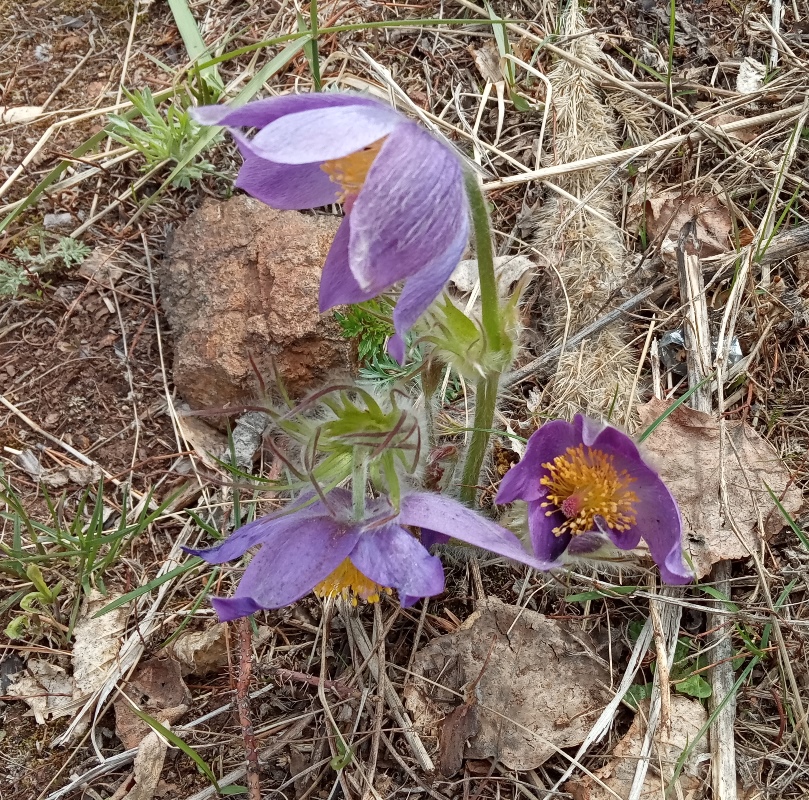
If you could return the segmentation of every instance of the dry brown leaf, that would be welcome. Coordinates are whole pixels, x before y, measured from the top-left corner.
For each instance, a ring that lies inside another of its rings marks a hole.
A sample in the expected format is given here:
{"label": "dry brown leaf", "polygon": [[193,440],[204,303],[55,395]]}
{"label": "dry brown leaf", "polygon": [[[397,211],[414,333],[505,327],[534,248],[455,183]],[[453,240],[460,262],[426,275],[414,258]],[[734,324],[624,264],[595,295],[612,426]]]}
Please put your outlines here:
{"label": "dry brown leaf", "polygon": [[[537,266],[532,259],[522,255],[495,256],[495,269],[499,293],[504,296],[508,294],[516,282],[527,272],[537,269]],[[461,294],[471,294],[478,280],[478,264],[477,259],[463,259],[457,266],[450,277],[449,281]]]}
{"label": "dry brown leaf", "polygon": [[[530,610],[509,605],[490,597],[468,618],[457,632],[434,639],[417,653],[413,663],[413,677],[404,688],[405,702],[423,737],[435,741],[448,732],[457,740],[441,745],[444,753],[462,736],[469,736],[465,757],[474,759],[496,757],[510,769],[526,770],[538,767],[559,749],[581,744],[610,695],[603,687],[609,685],[609,673],[586,652],[595,648],[584,633]],[[447,729],[447,719],[459,722],[452,714],[461,704],[459,695],[476,680],[474,712],[480,727],[475,734],[473,724],[464,724],[463,730]]]}
{"label": "dry brown leaf", "polygon": [[94,589],[83,605],[82,611],[74,629],[74,640],[72,656],[74,681],[76,685],[74,696],[87,696],[99,689],[104,683],[108,667],[114,663],[119,653],[128,613],[128,605],[121,606],[99,617],[93,616],[103,607],[116,599],[119,595],[104,596]]}
{"label": "dry brown leaf", "polygon": [[[666,732],[662,725],[658,728],[652,759],[639,796],[640,800],[657,800],[663,797],[677,761],[685,748],[694,741],[696,734],[707,719],[707,713],[699,702],[674,694],[671,698],[671,732]],[[615,796],[624,798],[629,796],[645,735],[649,704],[646,700],[627,733],[615,746],[612,760],[594,773],[615,795],[586,775],[568,782],[563,788],[577,800],[614,800]],[[694,747],[685,763],[679,782],[682,794],[672,792],[672,797],[684,797],[695,800],[705,795],[705,764],[699,760],[708,750],[708,739],[705,735]]]}
{"label": "dry brown leaf", "polygon": [[228,625],[219,623],[203,631],[196,632],[185,632],[174,641],[170,648],[170,652],[180,664],[183,675],[193,674],[203,676],[228,664],[228,654],[226,633]]}
{"label": "dry brown leaf", "polygon": [[174,724],[188,709],[190,694],[182,678],[180,663],[172,658],[165,657],[151,659],[140,666],[126,685],[122,694],[115,700],[116,734],[127,749],[139,746],[140,742],[152,729],[136,715],[131,706],[130,701],[152,717],[166,720],[169,725]]}
{"label": "dry brown leaf", "polygon": [[494,84],[505,81],[500,64],[501,60],[500,54],[496,42],[492,41],[485,44],[480,49],[469,48],[479,72],[485,81]]}
{"label": "dry brown leaf", "polygon": [[477,735],[480,729],[480,722],[476,703],[464,702],[453,710],[441,723],[439,739],[439,766],[441,775],[448,778],[453,776],[462,768],[464,752],[467,741]]}
{"label": "dry brown leaf", "polygon": [[[728,124],[746,119],[740,116],[728,113],[723,113],[714,116],[708,119],[707,123],[712,126],[719,128]],[[727,132],[728,136],[746,144],[751,142],[758,136],[760,132],[758,128],[745,129]]]}
{"label": "dry brown leaf", "polygon": [[[133,767],[135,785],[125,796],[124,800],[152,800],[158,787],[167,749],[167,742],[155,730],[151,730],[138,744],[138,751],[135,757]],[[166,718],[160,720],[161,724],[168,725]]]}
{"label": "dry brown leaf", "polygon": [[[80,709],[91,694],[100,689],[106,679],[108,669],[115,664],[122,642],[129,606],[123,606],[95,619],[94,614],[104,606],[115,599],[118,595],[104,596],[94,589],[90,596],[84,601],[80,617],[75,627],[72,656],[73,672],[73,690],[71,698],[65,698],[56,705],[57,716],[71,715]],[[77,734],[86,730],[86,720],[77,727]]]}
{"label": "dry brown leaf", "polygon": [[[655,465],[677,500],[683,516],[684,544],[693,562],[698,579],[708,574],[713,564],[723,560],[742,559],[760,550],[759,517],[763,524],[766,539],[783,529],[785,522],[767,490],[768,485],[790,514],[795,517],[802,504],[801,492],[790,480],[790,476],[773,447],[748,425],[728,420],[724,467],[731,523],[720,503],[720,471],[719,426],[715,417],[681,405],[659,425],[644,443],[644,448],[656,458]],[[639,408],[642,426],[647,426],[662,415],[670,404],[654,399]]]}
{"label": "dry brown leaf", "polygon": [[191,415],[181,414],[176,418],[183,436],[206,466],[217,471],[221,466],[214,460],[223,457],[227,452],[227,437],[206,423],[198,417]]}
{"label": "dry brown leaf", "polygon": [[26,715],[33,715],[38,724],[43,724],[50,718],[56,719],[72,712],[63,709],[66,700],[71,699],[73,692],[73,680],[62,668],[43,659],[29,659],[24,672],[19,673],[14,681],[6,688],[6,694],[11,697],[17,697],[25,702],[31,709]]}
{"label": "dry brown leaf", "polygon": [[692,218],[696,218],[696,236],[701,246],[700,255],[706,257],[726,252],[731,249],[732,220],[730,214],[717,195],[683,195],[678,188],[665,189],[638,183],[629,202],[628,217],[637,230],[644,224],[649,241],[653,243],[659,242],[661,255],[673,261],[681,229]]}
{"label": "dry brown leaf", "polygon": [[111,248],[105,247],[97,247],[85,260],[78,269],[78,274],[89,281],[109,287],[117,282],[123,274],[123,269],[118,263],[116,256],[120,247]]}
{"label": "dry brown leaf", "polygon": [[739,93],[745,94],[757,92],[762,86],[766,77],[767,69],[765,65],[748,56],[741,62],[737,76],[736,89]]}

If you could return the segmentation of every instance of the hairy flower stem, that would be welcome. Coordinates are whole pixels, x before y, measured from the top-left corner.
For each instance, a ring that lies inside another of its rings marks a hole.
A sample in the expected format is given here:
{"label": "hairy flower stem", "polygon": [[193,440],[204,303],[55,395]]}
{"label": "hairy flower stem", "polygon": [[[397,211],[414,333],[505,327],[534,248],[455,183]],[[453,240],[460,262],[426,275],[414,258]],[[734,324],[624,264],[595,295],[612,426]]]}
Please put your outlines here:
{"label": "hairy flower stem", "polygon": [[[510,345],[502,327],[494,264],[494,254],[490,220],[485,200],[477,175],[468,169],[465,174],[465,183],[473,221],[480,287],[482,327],[490,353],[506,352]],[[461,499],[468,504],[473,504],[495,414],[501,371],[492,369],[476,383],[475,412],[472,435],[465,458],[462,476]],[[493,359],[494,364],[500,359]]]}
{"label": "hairy flower stem", "polygon": [[481,471],[487,448],[495,413],[499,384],[500,372],[495,372],[479,380],[476,385],[474,427],[468,447],[464,463],[460,496],[462,501],[470,505],[474,503]]}
{"label": "hairy flower stem", "polygon": [[491,352],[498,352],[504,349],[505,343],[502,329],[494,263],[494,254],[490,220],[486,203],[477,175],[468,169],[465,173],[465,184],[472,216],[480,285],[482,324],[487,341],[487,345]]}

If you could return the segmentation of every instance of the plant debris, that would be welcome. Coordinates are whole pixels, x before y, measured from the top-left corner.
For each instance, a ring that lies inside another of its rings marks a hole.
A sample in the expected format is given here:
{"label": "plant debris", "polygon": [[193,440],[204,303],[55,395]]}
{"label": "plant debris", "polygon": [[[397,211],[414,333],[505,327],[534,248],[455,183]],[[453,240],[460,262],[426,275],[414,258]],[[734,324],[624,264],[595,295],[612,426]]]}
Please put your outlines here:
{"label": "plant debris", "polygon": [[[496,758],[512,770],[536,769],[560,749],[580,744],[609,698],[609,674],[595,654],[595,645],[582,630],[524,608],[513,606],[488,597],[455,633],[439,637],[418,651],[412,665],[413,676],[405,686],[405,701],[417,727],[427,736],[439,740],[443,774],[458,770],[461,742],[469,740],[463,755],[470,759]],[[457,703],[458,693],[474,681],[475,702]]]}

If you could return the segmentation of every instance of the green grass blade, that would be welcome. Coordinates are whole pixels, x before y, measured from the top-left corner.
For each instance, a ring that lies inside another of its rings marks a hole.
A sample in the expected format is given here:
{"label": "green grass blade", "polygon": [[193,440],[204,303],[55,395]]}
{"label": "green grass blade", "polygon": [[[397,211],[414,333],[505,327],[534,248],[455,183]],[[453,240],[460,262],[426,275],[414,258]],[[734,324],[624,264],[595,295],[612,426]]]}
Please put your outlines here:
{"label": "green grass blade", "polygon": [[680,406],[686,402],[694,393],[708,381],[713,379],[713,373],[704,378],[697,384],[689,389],[668,408],[655,420],[649,425],[637,439],[638,443],[642,442],[672,413]]}
{"label": "green grass blade", "polygon": [[138,597],[151,591],[166,582],[189,571],[204,562],[201,558],[194,556],[187,562],[152,580],[140,587],[123,595],[102,608],[93,615],[93,618],[99,617],[108,613]]}
{"label": "green grass blade", "polygon": [[[210,60],[211,53],[201,36],[196,20],[191,12],[186,0],[169,0],[169,6],[191,61],[196,65],[205,60]],[[220,95],[224,90],[224,85],[215,64],[199,68],[199,73],[208,85],[217,90]]]}
{"label": "green grass blade", "polygon": [[193,760],[199,769],[208,779],[220,795],[222,793],[218,782],[213,772],[204,759],[187,743],[158,721],[132,704],[130,702],[130,707],[137,716],[165,739],[173,746],[179,749]]}
{"label": "green grass blade", "polygon": [[[287,46],[264,66],[245,86],[229,105],[234,108],[243,105],[251,99],[269,78],[289,63],[303,48],[309,39],[309,35]],[[157,200],[172,183],[177,175],[198,155],[202,152],[218,137],[222,135],[222,129],[217,127],[209,127],[204,130],[196,142],[176,165],[167,178],[153,194],[146,199],[130,220],[130,224],[134,223],[149,206]]]}
{"label": "green grass blade", "polygon": [[796,535],[806,550],[809,551],[809,538],[806,533],[796,522],[782,504],[769,485],[764,481],[765,487],[788,525]]}

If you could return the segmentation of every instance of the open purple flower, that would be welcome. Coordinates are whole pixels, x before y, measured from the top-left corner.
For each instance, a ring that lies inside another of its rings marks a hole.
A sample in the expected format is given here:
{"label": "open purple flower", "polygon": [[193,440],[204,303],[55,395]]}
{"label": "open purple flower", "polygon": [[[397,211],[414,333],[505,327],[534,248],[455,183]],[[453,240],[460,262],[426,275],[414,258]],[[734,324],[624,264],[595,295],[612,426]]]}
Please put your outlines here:
{"label": "open purple flower", "polygon": [[576,415],[572,424],[559,419],[545,424],[530,437],[523,460],[506,472],[495,501],[502,504],[519,499],[527,501],[531,539],[536,557],[553,562],[563,553],[582,554],[596,550],[606,537],[621,550],[630,550],[637,546],[641,538],[645,540],[665,582],[671,584],[689,583],[693,577],[682,558],[682,522],[676,501],[657,473],[644,461],[635,443],[618,429]]}
{"label": "open purple flower", "polygon": [[[195,110],[199,122],[228,126],[245,158],[235,185],[270,206],[281,209],[302,209],[345,201],[346,215],[326,260],[320,287],[321,312],[337,305],[356,303],[372,298],[401,281],[405,282],[394,313],[395,334],[387,346],[394,358],[404,361],[404,335],[442,290],[464,252],[469,236],[469,217],[461,165],[455,153],[416,124],[384,104],[359,95],[332,93],[283,96],[250,103],[236,110],[214,105]],[[258,128],[258,132],[249,140],[240,128]]]}
{"label": "open purple flower", "polygon": [[528,555],[515,535],[449,498],[437,494],[416,492],[403,496],[398,514],[386,498],[368,501],[364,520],[353,520],[351,492],[336,488],[326,497],[328,506],[320,500],[262,517],[238,529],[220,545],[207,550],[187,550],[216,565],[236,558],[257,544],[262,549],[252,558],[232,598],[211,598],[220,619],[226,621],[261,610],[287,606],[312,591],[321,596],[342,596],[377,601],[381,593],[396,588],[403,606],[410,606],[420,598],[438,594],[444,590],[444,574],[440,559],[431,554],[403,525],[423,528],[429,541],[435,541],[435,533],[447,535],[544,571],[553,566]]}

